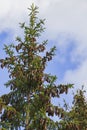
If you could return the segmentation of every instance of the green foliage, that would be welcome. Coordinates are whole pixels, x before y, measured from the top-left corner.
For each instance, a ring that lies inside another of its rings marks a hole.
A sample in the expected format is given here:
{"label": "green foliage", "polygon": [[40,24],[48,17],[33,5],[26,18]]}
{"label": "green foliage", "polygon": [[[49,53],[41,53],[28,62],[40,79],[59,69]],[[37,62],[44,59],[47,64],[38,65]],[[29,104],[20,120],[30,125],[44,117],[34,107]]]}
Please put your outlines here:
{"label": "green foliage", "polygon": [[[45,69],[47,64],[47,62],[51,61],[53,57],[55,54],[55,46],[48,51],[46,50],[47,40],[46,40],[41,43],[37,42],[39,41],[39,37],[44,30],[44,20],[39,20],[37,16],[38,10],[38,8],[32,4],[31,8],[28,9],[30,10],[29,17],[29,23],[28,27],[25,23],[21,23],[20,26],[24,31],[24,40],[23,40],[19,37],[15,38],[18,43],[18,45],[13,44],[9,45],[5,45],[4,49],[6,53],[7,57],[4,59],[0,59],[0,64],[2,69],[5,67],[8,71],[9,75],[9,79],[5,85],[5,86],[10,88],[11,91],[7,94],[2,95],[0,99],[0,112],[2,112],[1,117],[1,121],[0,125],[4,128],[13,130],[17,130],[22,127],[27,130],[45,130],[50,129],[48,130],[54,129],[57,125],[54,121],[50,119],[50,116],[52,116],[56,115],[61,117],[62,118],[64,113],[63,109],[57,106],[54,106],[51,102],[51,98],[54,97],[59,98],[61,93],[62,94],[65,92],[67,95],[68,89],[72,87],[73,86],[69,84],[67,85],[61,85],[63,84],[57,85],[55,84],[56,78],[57,77],[50,74],[45,73]],[[43,57],[42,55],[43,52]]]}
{"label": "green foliage", "polygon": [[60,122],[61,123],[61,127],[62,129],[60,130],[68,130],[66,129],[71,130],[86,130],[87,128],[87,102],[85,98],[84,94],[85,90],[84,92],[83,87],[80,91],[79,89],[75,95],[74,94],[73,101],[73,108],[72,106],[71,110],[67,111],[66,112],[64,116]]}

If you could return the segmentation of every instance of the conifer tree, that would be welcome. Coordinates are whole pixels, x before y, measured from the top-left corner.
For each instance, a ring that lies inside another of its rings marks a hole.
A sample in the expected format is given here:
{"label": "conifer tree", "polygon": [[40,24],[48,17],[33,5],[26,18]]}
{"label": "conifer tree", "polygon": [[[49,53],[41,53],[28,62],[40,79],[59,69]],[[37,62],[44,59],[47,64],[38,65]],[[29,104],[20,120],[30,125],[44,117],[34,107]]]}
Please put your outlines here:
{"label": "conifer tree", "polygon": [[83,86],[82,89],[78,89],[76,94],[74,95],[73,100],[73,105],[70,111],[66,112],[64,116],[60,122],[61,126],[61,129],[59,130],[87,130],[87,101],[84,94],[86,91],[83,90]]}
{"label": "conifer tree", "polygon": [[7,94],[2,95],[0,98],[0,117],[1,117],[0,121],[0,125],[3,129],[18,130],[22,128],[25,130],[50,130],[55,128],[56,124],[53,120],[50,119],[50,116],[52,116],[56,115],[62,117],[63,115],[64,110],[61,108],[52,104],[51,99],[52,97],[56,98],[55,97],[59,98],[61,93],[62,95],[65,91],[66,95],[68,91],[68,87],[69,88],[73,86],[71,84],[65,85],[61,85],[63,84],[57,85],[55,84],[56,78],[57,77],[50,74],[45,73],[45,69],[48,62],[52,60],[53,56],[54,56],[56,47],[52,47],[48,52],[47,48],[46,50],[47,40],[43,41],[39,43],[39,39],[41,34],[44,30],[44,20],[40,19],[38,19],[37,15],[38,11],[38,7],[34,6],[34,4],[33,3],[29,9],[30,13],[29,14],[29,24],[23,23],[20,24],[22,29],[24,30],[24,40],[21,39],[23,38],[17,37],[16,39],[18,43],[17,45],[14,44],[6,45],[6,43],[4,49],[6,53],[6,57],[4,59],[0,59],[0,65],[2,69],[7,68],[9,75],[9,79],[5,84],[5,86],[10,88],[10,92]]}

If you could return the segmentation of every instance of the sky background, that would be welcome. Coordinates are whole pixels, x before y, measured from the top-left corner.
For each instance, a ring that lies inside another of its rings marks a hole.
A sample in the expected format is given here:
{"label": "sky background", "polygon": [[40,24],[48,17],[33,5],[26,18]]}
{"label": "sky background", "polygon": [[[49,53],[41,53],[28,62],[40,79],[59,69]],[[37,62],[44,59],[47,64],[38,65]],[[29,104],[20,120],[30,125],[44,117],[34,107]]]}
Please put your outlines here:
{"label": "sky background", "polygon": [[[43,19],[45,18],[46,19],[45,24],[46,29],[42,36],[42,39],[48,39],[49,48],[56,44],[57,49],[56,51],[56,55],[53,60],[53,61],[48,64],[47,71],[48,72],[57,76],[58,78],[57,83],[74,83],[74,85],[75,89],[80,88],[83,84],[85,88],[86,91],[87,89],[87,0],[14,0],[0,0],[0,58],[4,58],[6,56],[3,50],[3,46],[4,44],[15,43],[15,37],[18,36],[23,36],[23,31],[19,28],[19,24],[20,22],[24,22],[28,23],[28,13],[29,13],[27,8],[32,4],[32,2],[39,7],[39,12],[38,17]],[[0,69],[0,95],[9,92],[4,88],[4,84],[8,79],[8,74],[6,69]],[[57,103],[56,100],[55,103]],[[87,97],[87,92],[86,95]]]}

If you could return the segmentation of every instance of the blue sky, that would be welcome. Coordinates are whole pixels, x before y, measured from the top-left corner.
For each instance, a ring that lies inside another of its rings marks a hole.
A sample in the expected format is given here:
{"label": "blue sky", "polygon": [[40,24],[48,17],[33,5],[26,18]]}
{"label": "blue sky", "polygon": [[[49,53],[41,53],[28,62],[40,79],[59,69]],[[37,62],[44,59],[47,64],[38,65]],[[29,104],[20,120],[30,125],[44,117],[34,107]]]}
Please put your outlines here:
{"label": "blue sky", "polygon": [[[3,50],[3,46],[4,42],[6,44],[14,42],[15,44],[15,38],[17,35],[22,36],[22,32],[23,33],[19,27],[19,23],[22,22],[28,22],[28,12],[27,8],[30,7],[30,6],[32,2],[36,4],[39,8],[39,15],[38,13],[39,18],[44,18],[46,19],[45,24],[46,29],[44,34],[42,35],[42,39],[48,39],[49,47],[55,44],[57,48],[56,55],[53,60],[53,61],[49,63],[47,68],[47,72],[51,73],[57,76],[58,78],[58,83],[73,83],[75,84],[75,88],[79,88],[83,85],[84,85],[86,90],[87,90],[87,1],[85,0],[48,0],[50,1],[44,0],[25,0],[27,1],[21,0],[0,0],[0,10],[1,8],[0,15],[0,58],[4,57],[6,55],[5,54]],[[9,92],[4,89],[3,88],[4,84],[8,79],[8,74],[6,70],[1,70],[0,68],[0,80],[1,78],[0,85],[0,95],[5,92]]]}

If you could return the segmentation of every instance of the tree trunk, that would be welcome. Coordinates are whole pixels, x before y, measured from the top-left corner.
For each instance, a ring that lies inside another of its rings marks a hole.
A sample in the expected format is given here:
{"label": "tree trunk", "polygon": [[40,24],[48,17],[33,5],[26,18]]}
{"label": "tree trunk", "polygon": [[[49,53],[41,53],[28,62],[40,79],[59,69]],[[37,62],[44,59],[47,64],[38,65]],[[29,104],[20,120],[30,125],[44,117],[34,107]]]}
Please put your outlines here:
{"label": "tree trunk", "polygon": [[29,95],[27,96],[28,104],[26,108],[26,113],[25,126],[25,130],[29,130],[29,106],[30,96]]}

